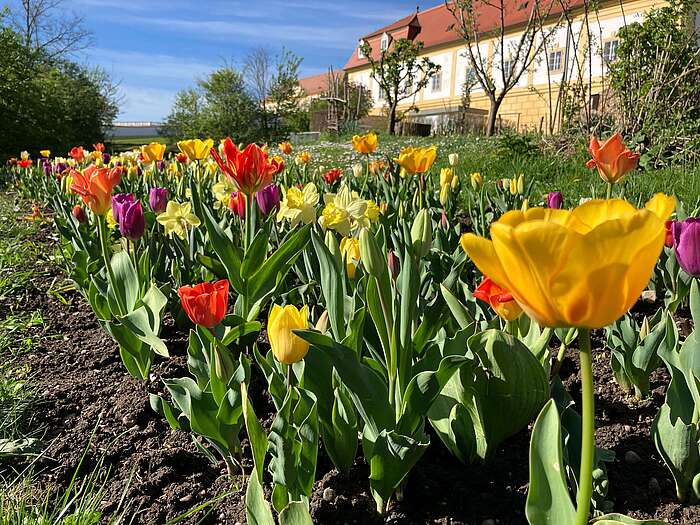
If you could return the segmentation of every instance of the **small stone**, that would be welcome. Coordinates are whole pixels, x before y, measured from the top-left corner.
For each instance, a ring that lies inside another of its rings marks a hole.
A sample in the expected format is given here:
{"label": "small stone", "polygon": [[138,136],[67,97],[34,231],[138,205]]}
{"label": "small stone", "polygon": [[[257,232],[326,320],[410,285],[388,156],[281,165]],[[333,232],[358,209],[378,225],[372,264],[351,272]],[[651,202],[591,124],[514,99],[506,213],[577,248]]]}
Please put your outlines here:
{"label": "small stone", "polygon": [[655,303],[657,298],[656,292],[653,290],[646,290],[641,293],[641,298],[644,302],[651,303]]}
{"label": "small stone", "polygon": [[629,425],[624,425],[623,427],[623,431],[626,433],[631,433],[633,430],[631,426]]}
{"label": "small stone", "polygon": [[188,494],[184,496],[180,498],[179,497],[179,502],[184,503],[186,503],[192,500],[192,494]]}
{"label": "small stone", "polygon": [[650,494],[658,495],[661,491],[660,483],[659,482],[656,478],[652,477],[649,481],[649,485],[648,486]]}
{"label": "small stone", "polygon": [[322,496],[323,500],[329,502],[334,500],[336,495],[334,490],[332,488],[328,487],[324,489]]}
{"label": "small stone", "polygon": [[635,452],[630,450],[626,452],[624,458],[626,463],[633,465],[640,463],[642,461],[640,456]]}
{"label": "small stone", "polygon": [[131,414],[126,414],[122,419],[122,423],[126,426],[130,428],[136,425],[136,421],[135,420]]}

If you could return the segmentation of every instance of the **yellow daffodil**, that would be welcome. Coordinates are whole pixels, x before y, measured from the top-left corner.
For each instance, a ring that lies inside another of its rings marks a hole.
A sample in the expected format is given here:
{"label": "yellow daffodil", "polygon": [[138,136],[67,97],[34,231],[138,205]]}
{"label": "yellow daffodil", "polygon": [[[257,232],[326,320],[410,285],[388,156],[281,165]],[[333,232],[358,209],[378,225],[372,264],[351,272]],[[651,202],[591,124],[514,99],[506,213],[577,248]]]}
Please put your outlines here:
{"label": "yellow daffodil", "polygon": [[357,238],[345,237],[341,240],[340,247],[340,252],[342,257],[345,262],[348,276],[350,279],[354,279],[357,265],[359,264],[361,258],[360,251],[359,241]]}
{"label": "yellow daffodil", "polygon": [[199,226],[201,221],[191,210],[191,203],[180,203],[176,201],[169,201],[165,212],[158,215],[157,220],[160,224],[164,226],[165,231],[168,236],[176,235],[183,239],[186,237],[188,226],[196,227]]}
{"label": "yellow daffodil", "polygon": [[118,223],[115,219],[114,217],[112,208],[109,208],[105,215],[108,228],[111,229],[115,229],[118,227]]}
{"label": "yellow daffodil", "polygon": [[313,183],[308,183],[302,190],[295,186],[290,188],[284,193],[284,197],[280,203],[280,208],[277,215],[277,221],[280,222],[285,219],[290,221],[292,229],[300,223],[309,224],[316,220],[316,207],[319,201],[319,196],[316,187]]}
{"label": "yellow daffodil", "polygon": [[222,174],[219,177],[218,182],[213,185],[211,190],[216,200],[213,206],[217,209],[228,206],[230,197],[233,192],[238,191],[234,181]]}
{"label": "yellow daffodil", "polygon": [[208,157],[214,143],[212,139],[208,139],[203,141],[199,139],[190,139],[192,140],[179,141],[177,145],[180,151],[186,155],[191,160],[203,160]]}
{"label": "yellow daffodil", "polygon": [[429,147],[407,147],[402,149],[399,155],[395,160],[408,174],[418,174],[427,172],[431,168],[436,158],[438,148],[434,145]]}
{"label": "yellow daffodil", "polygon": [[460,244],[482,273],[510,292],[526,313],[541,325],[551,327],[602,328],[612,323],[632,307],[649,281],[652,272],[664,244],[666,219],[672,214],[675,207],[675,198],[658,193],[640,210],[623,200],[592,200],[572,210],[531,208],[526,211],[509,211],[491,226],[491,241],[469,233],[462,236]]}
{"label": "yellow daffodil", "polygon": [[371,222],[376,222],[379,218],[379,217],[382,212],[380,208],[375,201],[371,200],[366,200],[367,207],[365,213],[365,217]]}
{"label": "yellow daffodil", "polygon": [[337,193],[328,193],[324,195],[324,200],[325,206],[319,219],[319,223],[322,227],[334,230],[344,236],[349,236],[353,231],[357,231],[360,228],[369,226],[369,221],[365,215],[367,207],[367,202],[359,197],[357,193],[350,191],[346,184],[343,183]]}
{"label": "yellow daffodil", "polygon": [[142,145],[140,149],[141,154],[145,162],[153,162],[162,160],[166,149],[166,145],[159,143],[153,142],[147,145]]}
{"label": "yellow daffodil", "polygon": [[368,154],[373,152],[376,150],[378,141],[377,135],[373,132],[369,132],[363,135],[354,135],[352,138],[352,145],[355,150],[359,153],[364,154]]}
{"label": "yellow daffodil", "polygon": [[300,310],[292,305],[287,305],[283,308],[275,304],[269,313],[267,330],[270,343],[273,354],[280,363],[290,365],[303,359],[307,354],[309,347],[309,343],[294,334],[293,330],[308,328],[308,306],[303,306]]}
{"label": "yellow daffodil", "polygon": [[50,150],[46,149],[44,150],[40,150],[40,155],[41,153],[42,157],[46,158],[50,157]]}

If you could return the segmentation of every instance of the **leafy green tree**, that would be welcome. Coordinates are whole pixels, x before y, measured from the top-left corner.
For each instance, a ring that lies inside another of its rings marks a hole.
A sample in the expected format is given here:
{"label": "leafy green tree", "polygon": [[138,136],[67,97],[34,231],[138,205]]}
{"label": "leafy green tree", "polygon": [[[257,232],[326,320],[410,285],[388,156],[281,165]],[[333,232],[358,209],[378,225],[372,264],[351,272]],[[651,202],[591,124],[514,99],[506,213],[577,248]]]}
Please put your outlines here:
{"label": "leafy green tree", "polygon": [[385,49],[381,51],[378,58],[373,57],[372,48],[368,42],[362,43],[361,50],[371,67],[371,77],[378,83],[388,110],[388,132],[394,135],[397,119],[397,107],[400,102],[411,98],[427,85],[431,78],[440,71],[441,66],[434,63],[427,57],[418,58],[424,46],[421,41],[416,42],[406,38],[401,38],[396,40]]}
{"label": "leafy green tree", "polygon": [[250,142],[258,138],[258,128],[255,102],[246,89],[241,73],[230,67],[226,66],[213,72],[203,79],[198,80],[196,87],[183,90],[178,93],[170,113],[164,122],[163,133],[176,139],[200,137],[221,137],[230,136],[239,142]]}

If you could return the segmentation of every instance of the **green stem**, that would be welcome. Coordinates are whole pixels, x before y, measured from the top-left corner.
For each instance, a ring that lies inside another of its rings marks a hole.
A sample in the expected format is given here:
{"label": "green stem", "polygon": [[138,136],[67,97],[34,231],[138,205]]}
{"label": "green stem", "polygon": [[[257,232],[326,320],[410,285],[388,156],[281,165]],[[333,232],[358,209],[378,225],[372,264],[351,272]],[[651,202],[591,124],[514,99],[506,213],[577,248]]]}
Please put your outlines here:
{"label": "green stem", "polygon": [[560,348],[556,357],[554,366],[552,370],[552,377],[557,376],[561,368],[567,347],[565,343],[561,342]]}
{"label": "green stem", "polygon": [[369,159],[369,155],[367,155],[366,160],[366,166],[365,175],[363,183],[360,194],[360,198],[362,198],[368,181],[369,175],[369,163],[370,163]]}
{"label": "green stem", "polygon": [[606,199],[610,200],[612,196],[613,184],[614,183],[609,182],[607,184],[606,195]]}
{"label": "green stem", "polygon": [[577,503],[576,525],[587,525],[589,520],[589,514],[592,492],[592,475],[595,447],[594,395],[592,363],[591,354],[590,333],[588,329],[579,329],[579,347],[581,380],[582,416],[581,457],[579,479],[579,487]]}
{"label": "green stem", "polygon": [[104,215],[100,215],[98,218],[98,234],[105,267],[107,271],[109,285],[112,287],[121,315],[125,315],[127,312],[122,302],[120,294],[116,291],[116,279],[112,268],[110,259],[111,251],[108,240],[108,231],[106,223],[106,219]]}

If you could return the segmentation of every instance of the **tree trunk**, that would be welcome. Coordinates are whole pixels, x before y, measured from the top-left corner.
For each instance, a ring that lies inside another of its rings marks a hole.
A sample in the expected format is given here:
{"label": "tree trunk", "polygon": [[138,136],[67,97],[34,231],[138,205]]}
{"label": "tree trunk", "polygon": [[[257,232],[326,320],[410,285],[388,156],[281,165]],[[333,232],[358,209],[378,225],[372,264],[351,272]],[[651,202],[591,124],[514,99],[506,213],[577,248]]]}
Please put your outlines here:
{"label": "tree trunk", "polygon": [[396,115],[396,105],[392,105],[390,108],[388,124],[388,132],[391,136],[395,134],[396,122],[397,122]]}
{"label": "tree trunk", "polygon": [[501,98],[492,98],[487,118],[486,136],[493,136],[495,132],[495,128],[499,109],[503,99]]}

